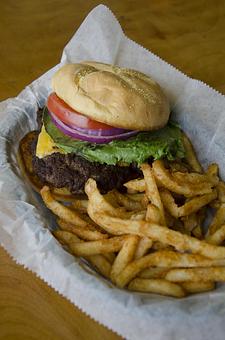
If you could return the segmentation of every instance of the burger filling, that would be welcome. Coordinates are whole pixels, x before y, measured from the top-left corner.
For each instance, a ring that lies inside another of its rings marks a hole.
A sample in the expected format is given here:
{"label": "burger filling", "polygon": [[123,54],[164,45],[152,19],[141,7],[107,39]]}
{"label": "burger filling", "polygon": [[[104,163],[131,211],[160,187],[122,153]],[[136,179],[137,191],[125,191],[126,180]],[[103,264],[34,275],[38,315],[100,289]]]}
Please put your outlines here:
{"label": "burger filling", "polygon": [[149,131],[143,132],[126,130],[118,128],[114,128],[104,124],[96,122],[76,112],[74,113],[72,109],[54,94],[50,94],[46,108],[38,113],[38,120],[41,130],[38,137],[38,140],[34,141],[31,151],[33,156],[33,163],[34,171],[44,183],[48,183],[58,188],[65,187],[73,193],[79,194],[84,192],[84,185],[88,178],[94,178],[98,184],[99,188],[103,193],[115,188],[120,189],[125,182],[131,179],[140,177],[141,173],[138,166],[143,163],[162,158],[173,160],[184,157],[184,151],[181,131],[177,125],[171,122],[165,127],[156,131]]}

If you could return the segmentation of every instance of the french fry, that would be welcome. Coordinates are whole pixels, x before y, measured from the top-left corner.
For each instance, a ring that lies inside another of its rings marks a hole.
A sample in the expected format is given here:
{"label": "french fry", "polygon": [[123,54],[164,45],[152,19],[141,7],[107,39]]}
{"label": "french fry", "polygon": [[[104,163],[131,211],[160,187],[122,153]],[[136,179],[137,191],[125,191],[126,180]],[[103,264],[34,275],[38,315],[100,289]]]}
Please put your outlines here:
{"label": "french fry", "polygon": [[214,189],[211,193],[198,196],[192,198],[186,202],[183,206],[179,207],[179,214],[178,212],[179,217],[188,215],[194,213],[198,211],[203,207],[210,203],[212,200],[216,199],[217,195],[216,189],[215,191]]}
{"label": "french fry", "polygon": [[163,203],[170,214],[176,218],[177,218],[189,215],[194,213],[198,211],[203,207],[208,204],[217,197],[217,193],[216,190],[215,190],[208,194],[206,194],[192,198],[189,200],[183,205],[178,207],[172,195],[169,190],[164,189],[160,191],[161,196]]}
{"label": "french fry", "polygon": [[53,232],[53,233],[56,238],[63,243],[68,244],[70,245],[70,249],[75,255],[84,257],[98,254],[102,254],[111,253],[115,251],[119,251],[127,237],[128,236],[113,237],[109,239],[105,239],[96,241],[89,241],[85,242],[81,240],[75,235],[71,233],[66,231],[57,230]]}
{"label": "french fry", "polygon": [[80,218],[80,217],[75,211],[70,209],[62,204],[56,201],[53,197],[48,186],[44,186],[41,190],[40,193],[42,197],[43,200],[48,208],[57,216],[67,222],[75,224],[80,227],[84,227],[88,226],[88,223]]}
{"label": "french fry", "polygon": [[191,214],[181,218],[182,221],[184,225],[185,230],[187,231],[190,236],[191,231],[194,229],[194,228],[198,226],[198,222],[197,217],[195,213],[193,213]]}
{"label": "french fry", "polygon": [[220,202],[221,203],[225,203],[225,183],[222,181],[220,181],[217,186],[218,194],[218,199]]}
{"label": "french fry", "polygon": [[136,192],[144,192],[146,188],[145,186],[145,182],[144,179],[136,179],[132,180],[124,184],[123,185],[129,190],[134,190]]}
{"label": "french fry", "polygon": [[83,213],[79,212],[77,212],[81,219],[87,222],[89,228],[94,229],[92,230],[97,230],[101,232],[103,230],[92,220],[91,219],[88,214]]}
{"label": "french fry", "polygon": [[220,203],[218,199],[216,199],[214,200],[209,203],[209,207],[213,209],[218,209],[220,207]]}
{"label": "french fry", "polygon": [[120,288],[124,287],[134,278],[142,271],[147,268],[155,266],[156,267],[166,267],[167,270],[169,266],[170,267],[209,267],[214,265],[221,266],[225,265],[225,259],[221,260],[214,260],[208,259],[200,255],[194,254],[179,253],[172,251],[166,250],[162,250],[147,255],[139,259],[133,261],[129,264],[126,267],[116,278],[116,283]]}
{"label": "french fry", "polygon": [[222,203],[217,210],[213,219],[209,227],[208,232],[209,235],[214,234],[218,229],[221,225],[225,223],[225,203]]}
{"label": "french fry", "polygon": [[211,163],[208,167],[207,171],[206,173],[209,178],[213,178],[213,177],[217,178],[217,185],[219,182],[218,173],[219,171],[218,164],[214,163]]}
{"label": "french fry", "polygon": [[176,231],[168,229],[164,226],[161,226],[157,224],[145,221],[141,221],[129,220],[113,217],[104,213],[101,213],[101,209],[99,206],[99,212],[95,211],[95,194],[100,195],[95,182],[93,179],[89,179],[85,186],[86,193],[89,197],[88,212],[91,218],[105,230],[109,233],[115,235],[123,235],[126,229],[126,233],[135,234],[141,236],[145,236],[150,238],[155,241],[159,241],[168,245],[172,245],[176,249],[180,251],[191,251],[194,253],[198,253],[207,257],[212,258],[225,258],[225,248],[208,244],[207,242],[201,241],[193,237],[186,235],[184,235]]}
{"label": "french fry", "polygon": [[[170,228],[174,229],[173,226],[174,228],[174,224],[176,223],[176,221],[182,222],[179,220],[178,220],[171,215],[172,214],[169,214],[168,210],[165,209],[165,215],[167,226]],[[176,227],[175,230],[177,230]]]}
{"label": "french fry", "polygon": [[207,208],[206,206],[205,206],[196,213],[197,223],[201,228],[206,218]]}
{"label": "french fry", "polygon": [[152,245],[152,249],[155,250],[171,250],[174,249],[170,246],[169,246],[166,244],[159,241],[154,241]]}
{"label": "french fry", "polygon": [[185,291],[180,285],[169,282],[163,279],[147,279],[137,278],[130,282],[130,283],[128,287],[129,290],[142,292],[159,294],[164,295],[171,296],[179,298],[185,297],[186,293]]}
{"label": "french fry", "polygon": [[208,181],[209,182],[198,183],[194,184],[189,182],[180,182],[176,181],[173,175],[166,169],[165,168],[162,161],[161,160],[157,160],[153,162],[152,166],[154,174],[158,182],[164,187],[175,193],[183,195],[187,197],[192,197],[194,196],[207,194],[212,192],[213,184]]}
{"label": "french fry", "polygon": [[172,229],[179,232],[183,234],[189,235],[190,237],[190,232],[186,230],[184,225],[180,219],[175,219],[174,223],[171,227],[171,229]]}
{"label": "french fry", "polygon": [[142,193],[134,193],[132,194],[128,193],[124,195],[131,199],[138,202],[142,202],[143,199],[145,195]]}
{"label": "french fry", "polygon": [[[84,258],[91,263],[97,270],[99,273],[108,278],[110,275],[111,269],[111,265],[103,255],[91,255],[93,256],[88,256]],[[72,253],[70,246],[76,242],[81,242],[81,240],[75,235],[69,232],[57,230],[53,232],[54,236],[62,243],[67,245],[69,248]]]}
{"label": "french fry", "polygon": [[105,277],[108,278],[110,277],[111,267],[111,263],[104,257],[106,256],[100,255],[93,255],[87,258],[90,263],[95,267],[97,271]]}
{"label": "french fry", "polygon": [[52,195],[54,198],[54,199],[64,202],[73,202],[75,198],[70,192],[69,190],[64,187],[65,188],[52,188]]}
{"label": "french fry", "polygon": [[212,234],[207,236],[206,239],[207,242],[211,244],[218,245],[222,244],[224,242],[225,238],[225,224],[223,225],[217,230]]}
{"label": "french fry", "polygon": [[87,212],[87,208],[88,202],[87,200],[74,200],[71,204],[72,208],[75,208],[73,209],[83,212],[87,213],[85,212]]}
{"label": "french fry", "polygon": [[160,224],[161,220],[161,215],[158,207],[157,207],[153,204],[149,203],[147,207],[146,215],[145,220],[147,221],[151,221],[155,223]]}
{"label": "french fry", "polygon": [[174,199],[172,195],[169,190],[165,189],[161,189],[163,190],[160,190],[160,193],[162,201],[166,209],[172,217],[178,218],[179,216],[179,208],[177,204],[176,204]]}
{"label": "french fry", "polygon": [[180,283],[180,284],[185,291],[192,294],[200,293],[210,291],[215,289],[215,282],[209,281],[196,281],[198,282],[186,281],[188,282],[184,282]]}
{"label": "french fry", "polygon": [[136,221],[140,220],[144,220],[146,216],[146,211],[140,211],[130,214],[130,219],[132,220],[136,220]]}
{"label": "french fry", "polygon": [[[89,200],[93,198],[96,207],[101,207],[102,210],[114,216],[118,216],[122,218],[129,218],[135,213],[131,212],[127,212],[124,207],[117,208],[113,207],[105,197],[98,191],[96,182],[92,179],[91,178],[85,183],[89,183],[89,185],[85,186],[86,188],[86,194],[88,195],[89,199]],[[91,218],[90,214],[89,215]]]}
{"label": "french fry", "polygon": [[80,227],[64,221],[65,220],[58,219],[57,221],[61,229],[67,231],[71,232],[76,235],[82,239],[94,241],[95,240],[105,239],[108,238],[108,234],[104,234],[98,231],[93,227],[86,226]]}
{"label": "french fry", "polygon": [[128,197],[122,194],[115,190],[114,193],[115,198],[119,204],[123,206],[129,211],[139,211],[144,209],[144,208],[140,201],[136,201],[131,198]]}
{"label": "french fry", "polygon": [[146,194],[149,200],[152,204],[158,208],[160,215],[160,224],[165,225],[167,225],[166,224],[163,205],[161,199],[152,170],[149,164],[142,164],[141,167],[142,173],[143,171],[144,178],[146,185]]}
{"label": "french fry", "polygon": [[202,173],[202,168],[198,160],[193,147],[192,144],[189,139],[185,133],[183,133],[182,137],[183,141],[184,149],[185,147],[186,157],[187,161],[191,167],[192,167],[193,171],[197,172]]}
{"label": "french fry", "polygon": [[[225,281],[225,247],[220,246],[225,240],[225,183],[218,178],[218,164],[211,163],[204,174],[188,138],[184,135],[184,144],[186,151],[186,161],[154,161],[151,166],[145,163],[141,167],[144,178],[130,181],[124,184],[127,189],[126,195],[114,190],[104,195],[100,194],[95,180],[90,179],[86,182],[85,189],[88,199],[73,199],[69,207],[59,203],[54,197],[54,193],[46,186],[42,188],[41,195],[47,207],[59,218],[58,222],[62,229],[53,232],[56,238],[73,254],[83,258],[101,274],[109,279],[121,288],[126,287],[130,290],[179,297],[183,297],[187,294],[193,294],[214,290],[216,281]],[[204,241],[202,231],[207,217],[207,205],[217,209]]]}
{"label": "french fry", "polygon": [[146,209],[147,207],[149,203],[150,205],[149,200],[146,194],[142,194],[143,196],[142,201],[143,207],[144,205]]}
{"label": "french fry", "polygon": [[112,266],[110,277],[114,283],[117,276],[126,266],[129,263],[133,260],[134,255],[137,245],[139,241],[139,237],[134,235],[128,237],[127,238],[124,242]]}
{"label": "french fry", "polygon": [[131,188],[127,188],[127,194],[130,195],[134,194],[138,194],[141,192],[138,192],[138,191]]}
{"label": "french fry", "polygon": [[187,164],[182,163],[184,162],[178,161],[170,161],[172,162],[168,162],[168,165],[171,171],[173,172],[177,172],[188,173],[189,167],[189,165]]}
{"label": "french fry", "polygon": [[217,175],[218,170],[218,166],[215,164],[210,164],[206,173],[204,174],[197,173],[177,172],[173,173],[173,177],[176,181],[181,182],[188,182],[191,184],[197,184],[209,182],[214,186],[215,186],[219,183],[219,179]]}
{"label": "french fry", "polygon": [[219,180],[219,178],[210,174],[209,176],[207,173],[203,174],[195,173],[188,173],[176,172],[172,174],[172,178],[173,177],[175,181],[180,182],[188,182],[189,184],[193,184],[193,185],[202,183],[203,184],[207,182],[209,182],[214,186],[216,186],[218,184]]}
{"label": "french fry", "polygon": [[216,201],[211,202],[210,206],[213,208],[218,209],[220,207],[221,203],[225,203],[225,184],[224,182],[220,180],[217,186],[216,187],[218,193],[218,197]]}
{"label": "french fry", "polygon": [[72,233],[67,231],[56,230],[52,232],[54,233],[53,234],[57,239],[60,243],[68,245],[68,244],[72,243],[79,242],[81,241],[79,237]]}
{"label": "french fry", "polygon": [[78,256],[84,256],[84,257],[98,254],[102,254],[116,252],[120,250],[126,238],[125,236],[122,236],[118,237],[112,237],[112,238],[95,241],[82,242],[78,243],[70,243],[70,248],[73,253]]}
{"label": "french fry", "polygon": [[115,253],[111,252],[113,253],[105,253],[103,256],[107,259],[108,263],[109,261],[112,265],[113,263],[114,262],[116,257]]}
{"label": "french fry", "polygon": [[[106,195],[105,193],[104,198],[106,201],[108,203],[115,208],[121,208],[121,207],[115,198],[114,190],[109,191]],[[125,210],[124,207],[123,210]]]}
{"label": "french fry", "polygon": [[146,237],[141,237],[139,241],[134,255],[134,259],[136,259],[140,258],[146,254],[147,252],[151,247],[153,242],[152,241],[152,240]]}
{"label": "french fry", "polygon": [[225,281],[225,268],[223,267],[213,267],[209,268],[193,268],[177,269],[173,269],[171,270],[167,273],[165,278],[170,281],[175,282],[181,282],[190,281],[195,282],[204,281],[202,282],[209,281]]}
{"label": "french fry", "polygon": [[171,268],[161,267],[150,267],[145,269],[138,274],[138,277],[143,278],[149,279],[153,279],[164,278],[166,274]]}
{"label": "french fry", "polygon": [[197,238],[198,239],[202,239],[203,237],[202,231],[200,226],[199,225],[195,227],[192,231],[193,236]]}

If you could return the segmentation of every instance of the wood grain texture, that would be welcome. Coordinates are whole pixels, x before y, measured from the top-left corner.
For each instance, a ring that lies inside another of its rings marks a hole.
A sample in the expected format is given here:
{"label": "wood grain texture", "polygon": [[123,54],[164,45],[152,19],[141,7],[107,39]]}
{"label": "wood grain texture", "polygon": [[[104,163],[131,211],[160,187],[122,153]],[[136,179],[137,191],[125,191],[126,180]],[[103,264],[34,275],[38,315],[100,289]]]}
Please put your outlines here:
{"label": "wood grain texture", "polygon": [[69,340],[74,339],[85,340],[90,339],[101,340],[103,339],[116,340],[121,338],[116,335],[97,323],[81,312],[69,302],[29,271],[18,265],[13,261],[10,258],[2,248],[0,248],[0,339],[9,340],[22,340],[33,339]]}
{"label": "wood grain texture", "polygon": [[[190,76],[204,81],[225,94],[225,68],[224,64],[225,54],[225,22],[224,18],[225,12],[225,0],[219,0],[193,0],[189,1],[173,0],[155,0],[151,1],[145,0],[105,0],[104,3],[111,8],[118,18],[125,32],[128,36],[146,47]],[[87,0],[22,0],[18,1],[8,0],[1,1],[0,22],[0,39],[1,43],[0,50],[1,63],[0,70],[0,99],[16,95],[23,87],[43,73],[59,61],[62,49],[65,44],[72,36],[88,12],[101,1]]]}
{"label": "wood grain texture", "polygon": [[[191,77],[202,80],[225,94],[225,22],[224,18],[225,10],[225,0],[199,0],[182,1],[174,0],[108,0],[103,3],[111,8],[118,18],[126,34],[132,39],[143,45]],[[100,2],[92,0],[9,0],[0,2],[0,100],[13,96],[22,90],[26,85],[46,71],[59,61],[62,48],[77,29],[88,12]],[[113,340],[119,337],[93,321],[82,313],[65,299],[60,296],[30,272],[15,264],[0,247],[0,339],[79,339],[104,339]]]}

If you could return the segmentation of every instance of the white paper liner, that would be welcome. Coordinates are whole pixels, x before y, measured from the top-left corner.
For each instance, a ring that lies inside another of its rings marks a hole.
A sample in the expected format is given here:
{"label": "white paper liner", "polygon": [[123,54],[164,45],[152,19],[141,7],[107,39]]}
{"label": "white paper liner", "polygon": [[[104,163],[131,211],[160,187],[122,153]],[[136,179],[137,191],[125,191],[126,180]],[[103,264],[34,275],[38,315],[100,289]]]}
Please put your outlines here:
{"label": "white paper liner", "polygon": [[50,78],[57,68],[64,63],[85,60],[95,60],[137,69],[152,76],[164,89],[170,100],[173,116],[190,136],[201,160],[205,166],[210,162],[215,161],[219,164],[222,177],[225,178],[225,159],[223,150],[225,143],[225,97],[201,82],[189,78],[147,50],[126,37],[114,15],[107,7],[100,5],[91,11],[64,50],[62,56],[61,63],[28,86],[19,95],[0,104],[0,243],[17,262],[35,273],[58,292],[95,320],[128,339],[180,340],[185,339],[207,340],[213,338],[224,340],[225,290],[223,284],[214,292],[192,296],[179,300],[147,294],[130,293],[113,287],[81,267],[79,261],[64,251],[45,226],[50,225],[52,221],[39,199],[21,177],[16,158],[16,154],[19,140],[29,131],[36,128],[36,112],[38,105],[43,106],[50,91]]}

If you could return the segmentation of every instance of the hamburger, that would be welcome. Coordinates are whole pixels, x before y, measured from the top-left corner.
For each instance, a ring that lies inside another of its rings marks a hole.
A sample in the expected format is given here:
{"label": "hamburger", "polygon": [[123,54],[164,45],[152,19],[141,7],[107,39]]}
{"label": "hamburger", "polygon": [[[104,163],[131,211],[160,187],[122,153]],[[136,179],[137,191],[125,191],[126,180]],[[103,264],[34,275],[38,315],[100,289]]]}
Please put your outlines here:
{"label": "hamburger", "polygon": [[21,140],[19,148],[19,155],[20,163],[26,175],[37,190],[47,183],[59,195],[66,196],[83,194],[85,182],[90,178],[95,179],[101,192],[105,193],[115,188],[121,190],[125,182],[142,176],[139,168],[140,164],[162,158],[170,160],[178,159],[184,157],[184,151],[179,126],[169,121],[170,111],[168,100],[159,85],[150,77],[138,71],[98,62],[83,62],[75,64],[66,64],[55,73],[52,79],[52,91],[47,99],[46,106],[38,111],[38,130],[30,132]]}

